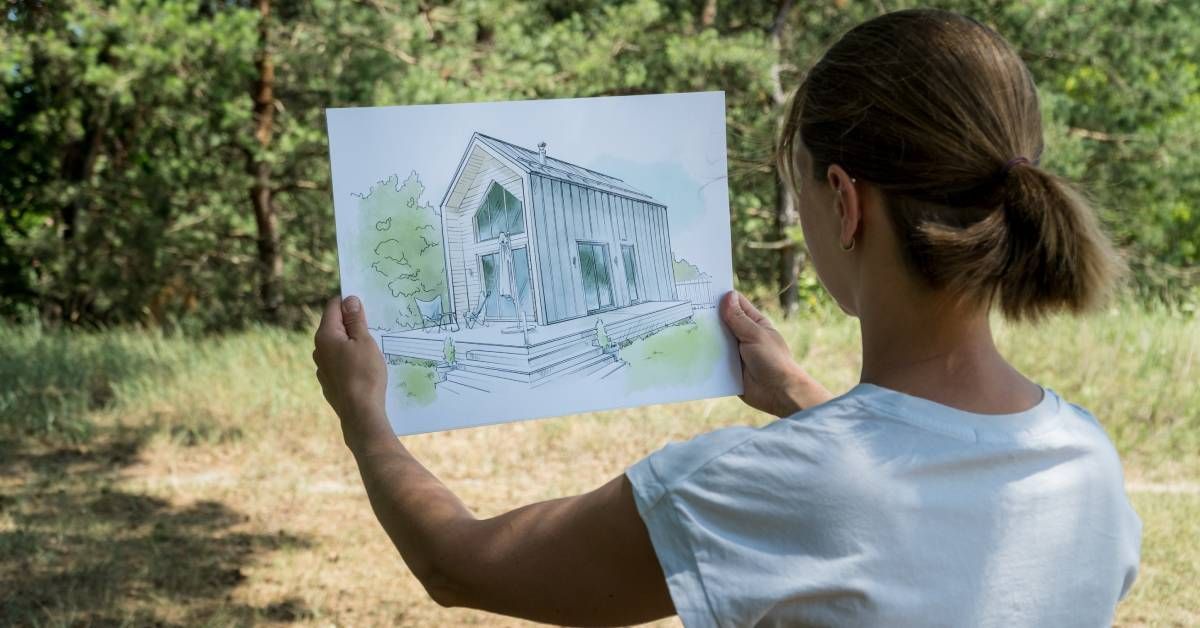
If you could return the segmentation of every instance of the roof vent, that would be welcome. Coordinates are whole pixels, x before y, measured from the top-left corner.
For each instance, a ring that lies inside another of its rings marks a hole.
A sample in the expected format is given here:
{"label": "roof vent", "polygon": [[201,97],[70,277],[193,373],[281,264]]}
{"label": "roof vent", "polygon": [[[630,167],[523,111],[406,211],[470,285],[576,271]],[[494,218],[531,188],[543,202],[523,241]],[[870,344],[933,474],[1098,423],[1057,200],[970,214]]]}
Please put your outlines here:
{"label": "roof vent", "polygon": [[537,146],[539,150],[539,162],[542,166],[546,164],[547,150],[547,143],[544,141],[539,142]]}

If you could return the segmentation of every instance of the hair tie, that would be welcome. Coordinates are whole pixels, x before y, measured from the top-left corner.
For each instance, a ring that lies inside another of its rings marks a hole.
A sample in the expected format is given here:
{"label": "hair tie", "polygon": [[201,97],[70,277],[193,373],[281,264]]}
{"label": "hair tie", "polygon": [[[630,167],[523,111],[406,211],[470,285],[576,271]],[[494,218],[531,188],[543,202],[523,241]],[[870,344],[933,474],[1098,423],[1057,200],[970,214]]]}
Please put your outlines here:
{"label": "hair tie", "polygon": [[1023,156],[1018,156],[1008,161],[1003,167],[1001,173],[1002,176],[1007,176],[1010,170],[1017,165],[1022,164],[1029,164],[1031,163],[1029,159]]}

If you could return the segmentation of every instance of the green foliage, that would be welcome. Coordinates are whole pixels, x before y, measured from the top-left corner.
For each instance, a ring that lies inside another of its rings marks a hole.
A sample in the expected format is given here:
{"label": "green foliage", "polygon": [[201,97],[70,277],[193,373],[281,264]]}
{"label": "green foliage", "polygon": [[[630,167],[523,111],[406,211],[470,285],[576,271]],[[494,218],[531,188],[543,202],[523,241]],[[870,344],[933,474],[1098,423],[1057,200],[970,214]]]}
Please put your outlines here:
{"label": "green foliage", "polygon": [[401,361],[389,368],[389,377],[391,384],[399,394],[399,399],[403,405],[414,407],[427,405],[436,400],[436,389],[437,377],[434,365],[420,363],[415,361]]}
{"label": "green foliage", "polygon": [[456,362],[457,355],[454,340],[452,336],[447,335],[443,344],[443,356],[447,364],[454,365]]}
{"label": "green foliage", "polygon": [[[719,3],[707,14],[703,2],[571,0],[350,3],[333,0],[276,1],[267,25],[275,67],[275,112],[269,149],[255,141],[251,89],[255,81],[259,15],[247,2],[198,0],[9,2],[0,37],[0,302],[0,317],[90,325],[131,322],[205,329],[241,326],[262,316],[256,295],[263,275],[258,228],[249,198],[252,162],[268,162],[283,263],[284,321],[305,322],[304,312],[337,290],[336,264],[323,113],[325,107],[612,95],[717,89],[726,91],[734,259],[740,288],[772,295],[778,289],[779,249],[759,244],[800,234],[778,231],[772,151],[782,97],[797,84],[805,68],[842,32],[883,9],[879,3],[798,1],[772,39],[778,2]],[[1135,288],[1144,299],[1200,302],[1200,149],[1200,39],[1200,5],[1190,2],[940,0],[935,5],[972,15],[1009,38],[1033,71],[1042,93],[1047,145],[1041,163],[1085,184],[1134,270]],[[437,292],[428,281],[404,279],[390,293]],[[807,270],[801,298],[811,302],[820,291]],[[410,316],[411,303],[399,302],[382,322]],[[384,264],[389,283],[413,273]]]}
{"label": "green foliage", "polygon": [[373,186],[359,201],[357,216],[360,221],[357,248],[353,255],[360,257],[364,268],[373,269],[367,294],[362,295],[367,307],[368,321],[378,321],[379,326],[408,328],[419,325],[422,319],[415,300],[429,301],[436,298],[442,298],[444,311],[448,309],[448,294],[440,218],[432,204],[420,199],[425,189],[416,172],[412,172],[402,183],[396,174]]}
{"label": "green foliage", "polygon": [[672,264],[674,279],[676,283],[700,279],[704,275],[696,265],[692,264],[685,259],[674,259]]}
{"label": "green foliage", "polygon": [[607,350],[611,343],[611,339],[607,333],[602,319],[597,319],[595,327],[596,339],[596,345],[602,349]]}

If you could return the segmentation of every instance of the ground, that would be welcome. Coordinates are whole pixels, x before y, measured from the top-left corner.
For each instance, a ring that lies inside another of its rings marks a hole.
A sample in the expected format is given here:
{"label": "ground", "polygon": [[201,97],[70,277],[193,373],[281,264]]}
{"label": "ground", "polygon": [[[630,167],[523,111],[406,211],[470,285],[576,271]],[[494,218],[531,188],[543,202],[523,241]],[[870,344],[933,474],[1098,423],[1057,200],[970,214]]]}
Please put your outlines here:
{"label": "ground", "polygon": [[[371,513],[334,418],[321,401],[309,357],[311,333],[262,330],[197,341],[139,332],[58,335],[34,330],[0,329],[0,545],[0,625],[214,625],[284,624],[366,626],[524,625],[514,620],[433,604],[403,565]],[[1096,414],[1119,446],[1126,469],[1127,488],[1145,525],[1141,574],[1129,598],[1118,607],[1118,625],[1200,625],[1200,474],[1200,393],[1193,385],[1200,367],[1200,322],[1159,312],[1122,309],[1077,323],[1056,319],[1037,329],[1001,325],[997,340],[1020,368]],[[728,424],[763,424],[770,419],[732,399],[660,406],[407,437],[404,442],[482,517],[530,502],[594,489],[661,445]],[[835,389],[845,390],[857,375],[856,331],[851,323],[830,313],[810,315],[781,327],[805,365]]]}

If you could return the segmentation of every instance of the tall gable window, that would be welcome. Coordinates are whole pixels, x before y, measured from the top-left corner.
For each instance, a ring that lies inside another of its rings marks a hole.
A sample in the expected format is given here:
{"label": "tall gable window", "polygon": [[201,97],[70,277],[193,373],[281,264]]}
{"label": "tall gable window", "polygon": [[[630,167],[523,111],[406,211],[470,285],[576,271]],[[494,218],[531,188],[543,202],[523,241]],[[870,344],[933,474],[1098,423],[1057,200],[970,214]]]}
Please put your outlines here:
{"label": "tall gable window", "polygon": [[494,181],[490,185],[482,203],[475,216],[476,239],[481,242],[487,240],[498,238],[501,232],[507,232],[510,236],[524,232],[523,207],[520,201],[501,185]]}

